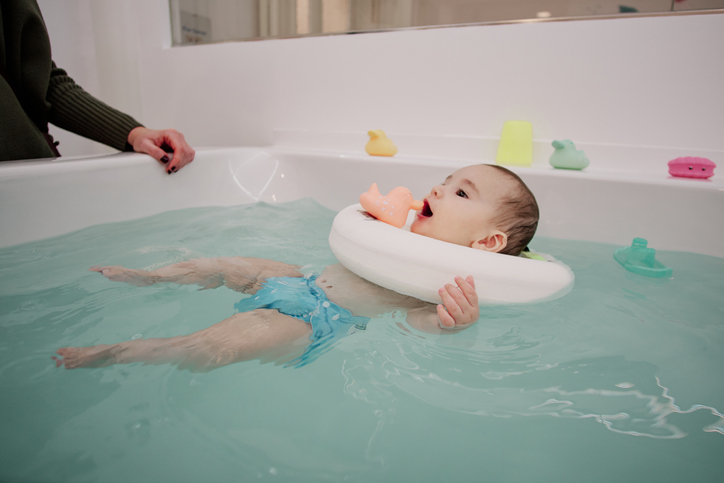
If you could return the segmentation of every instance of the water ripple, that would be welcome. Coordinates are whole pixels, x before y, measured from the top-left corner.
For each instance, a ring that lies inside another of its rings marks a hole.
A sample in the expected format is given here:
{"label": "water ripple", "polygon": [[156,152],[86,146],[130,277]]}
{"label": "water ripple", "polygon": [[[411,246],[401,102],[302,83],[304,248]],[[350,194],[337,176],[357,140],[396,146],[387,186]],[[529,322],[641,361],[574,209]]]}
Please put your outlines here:
{"label": "water ripple", "polygon": [[[670,421],[673,414],[684,415],[700,411],[709,412],[713,419],[697,430],[723,434],[724,420],[718,409],[698,404],[686,410],[679,408],[654,373],[658,369],[650,364],[624,360],[620,356],[564,360],[551,360],[546,345],[552,338],[545,336],[531,338],[518,329],[513,328],[503,334],[477,341],[473,349],[456,347],[443,337],[415,338],[395,336],[394,330],[387,330],[386,339],[376,340],[377,350],[365,352],[359,351],[347,359],[342,372],[345,378],[345,393],[375,406],[390,407],[402,391],[429,405],[449,411],[487,417],[505,418],[516,417],[551,417],[595,420],[609,430],[617,433],[655,438],[672,439],[685,437],[688,431]],[[615,379],[626,373],[629,380]],[[598,386],[591,386],[593,381],[600,381]]]}

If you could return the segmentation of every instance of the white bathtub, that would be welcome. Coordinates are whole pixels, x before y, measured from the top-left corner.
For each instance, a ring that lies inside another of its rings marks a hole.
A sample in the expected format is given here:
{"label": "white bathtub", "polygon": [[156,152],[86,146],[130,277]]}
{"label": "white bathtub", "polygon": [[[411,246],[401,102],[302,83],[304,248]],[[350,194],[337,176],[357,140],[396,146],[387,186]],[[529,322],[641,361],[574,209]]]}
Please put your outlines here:
{"label": "white bathtub", "polygon": [[[393,158],[372,157],[359,153],[266,147],[256,148],[200,149],[194,163],[169,177],[151,158],[136,154],[121,154],[96,158],[0,163],[0,248],[61,234],[100,223],[132,219],[176,209],[201,206],[224,206],[263,201],[273,204],[310,196],[326,207],[337,210],[356,202],[359,194],[376,181],[383,192],[399,185],[408,186],[419,199],[456,168],[479,161],[397,156]],[[647,238],[650,247],[660,250],[677,250],[724,257],[724,183],[721,173],[709,180],[670,178],[664,158],[659,168],[641,172],[598,169],[593,166],[582,172],[558,170],[549,167],[513,168],[528,184],[537,197],[542,212],[538,233],[543,236],[629,245],[634,237]]]}
{"label": "white bathtub", "polygon": [[[189,286],[135,287],[109,283],[86,269],[94,263],[122,263],[105,256],[106,246],[97,239],[81,249],[82,258],[52,266],[66,255],[51,240],[3,250],[0,302],[0,423],[0,481],[55,481],[61,473],[69,481],[200,481],[250,481],[266,477],[281,481],[469,481],[474,474],[495,481],[720,481],[724,443],[724,396],[720,382],[724,341],[719,294],[724,260],[668,252],[662,259],[675,267],[674,279],[661,281],[627,273],[613,261],[613,246],[590,244],[575,253],[576,287],[564,298],[536,305],[491,308],[471,330],[431,337],[404,327],[404,316],[387,314],[301,370],[247,362],[196,375],[171,366],[121,365],[89,370],[61,371],[50,358],[57,348],[192,333],[228,317],[241,296],[227,289],[199,291]],[[452,171],[472,160],[416,157],[373,158],[360,153],[275,148],[200,149],[194,163],[169,177],[154,160],[133,153],[93,159],[0,163],[0,246],[7,247],[103,223],[126,220],[189,207],[287,201],[309,196],[334,211],[353,203],[375,181],[383,191],[406,184],[419,199]],[[583,172],[558,171],[544,166],[516,170],[534,190],[542,209],[540,235],[630,245],[633,237],[645,237],[656,250],[680,250],[724,257],[724,184],[715,175],[712,181],[669,179],[664,159],[660,171],[634,172],[593,167]],[[133,240],[133,260],[182,260],[196,248],[173,242],[148,256],[149,245]],[[86,242],[82,233],[58,240],[65,245]],[[691,295],[691,287],[710,290],[700,299]]]}

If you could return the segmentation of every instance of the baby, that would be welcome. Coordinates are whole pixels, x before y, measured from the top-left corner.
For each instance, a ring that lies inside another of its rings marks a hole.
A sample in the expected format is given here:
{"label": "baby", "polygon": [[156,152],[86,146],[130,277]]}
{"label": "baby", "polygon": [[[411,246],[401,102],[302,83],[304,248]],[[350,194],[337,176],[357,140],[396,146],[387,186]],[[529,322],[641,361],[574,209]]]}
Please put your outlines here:
{"label": "baby", "polygon": [[[68,346],[57,351],[56,365],[68,368],[99,367],[119,363],[141,362],[155,364],[171,363],[196,371],[205,371],[244,360],[276,361],[301,366],[315,359],[352,327],[363,329],[369,319],[393,310],[406,310],[408,323],[419,330],[434,333],[467,328],[479,319],[479,308],[473,277],[455,277],[455,284],[447,284],[438,290],[443,303],[436,306],[377,286],[359,277],[339,264],[328,266],[317,276],[305,276],[298,266],[257,258],[229,257],[189,260],[150,271],[113,266],[90,268],[110,279],[142,287],[158,283],[194,284],[206,288],[226,287],[253,296],[243,299],[235,306],[239,312],[212,326],[189,335],[168,338],[138,339],[115,344],[76,348]],[[516,256],[524,250],[534,235],[538,221],[538,207],[533,194],[518,176],[506,169],[495,165],[474,165],[455,171],[441,184],[433,187],[410,227],[413,233],[472,248]]]}

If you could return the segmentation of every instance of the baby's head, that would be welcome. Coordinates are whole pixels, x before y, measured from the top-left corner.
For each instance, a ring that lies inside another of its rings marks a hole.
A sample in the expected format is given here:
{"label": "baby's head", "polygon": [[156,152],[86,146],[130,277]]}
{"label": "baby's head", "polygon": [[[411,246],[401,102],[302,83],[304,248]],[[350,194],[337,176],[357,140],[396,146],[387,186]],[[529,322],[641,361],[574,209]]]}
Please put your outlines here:
{"label": "baby's head", "polygon": [[505,168],[494,165],[472,165],[452,173],[441,185],[435,185],[424,201],[424,206],[417,214],[411,228],[412,232],[453,243],[502,254],[519,255],[531,240],[537,228],[539,213],[537,203],[531,191],[517,175]]}

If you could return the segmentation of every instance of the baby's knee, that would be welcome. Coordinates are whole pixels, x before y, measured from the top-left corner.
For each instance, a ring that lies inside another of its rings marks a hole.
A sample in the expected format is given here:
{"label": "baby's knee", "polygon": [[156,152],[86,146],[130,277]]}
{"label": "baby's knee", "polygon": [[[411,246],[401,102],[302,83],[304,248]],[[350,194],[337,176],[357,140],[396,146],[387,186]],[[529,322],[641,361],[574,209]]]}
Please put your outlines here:
{"label": "baby's knee", "polygon": [[239,350],[230,348],[223,348],[218,350],[213,361],[216,366],[223,366],[231,364],[238,361],[240,356]]}

